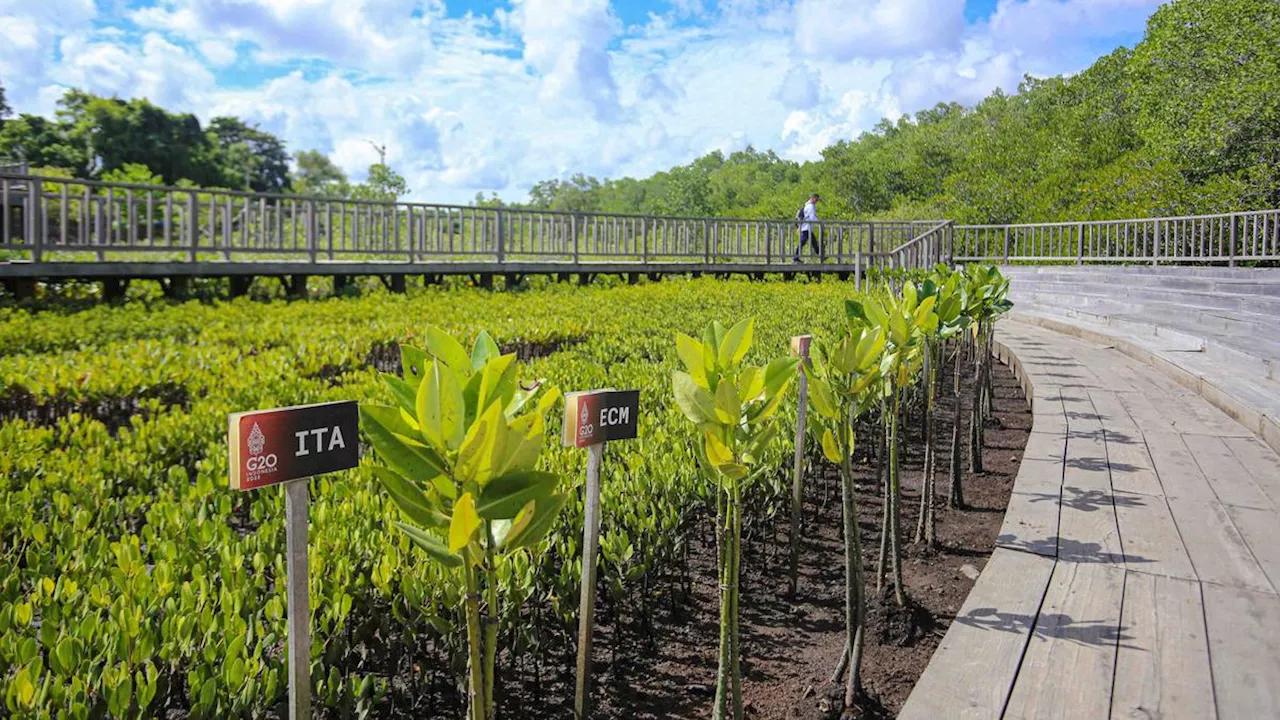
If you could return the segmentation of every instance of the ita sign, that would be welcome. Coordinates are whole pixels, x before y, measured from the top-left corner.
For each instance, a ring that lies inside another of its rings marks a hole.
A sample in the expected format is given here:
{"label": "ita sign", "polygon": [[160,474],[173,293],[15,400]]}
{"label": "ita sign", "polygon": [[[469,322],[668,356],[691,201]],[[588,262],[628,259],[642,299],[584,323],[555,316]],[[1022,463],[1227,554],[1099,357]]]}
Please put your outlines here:
{"label": "ita sign", "polygon": [[307,482],[290,482],[312,476],[356,467],[358,463],[358,405],[354,400],[231,414],[229,418],[230,485],[232,489],[246,491],[281,484],[285,485],[288,630],[289,720],[304,720],[310,717],[310,644],[307,540],[309,495]]}
{"label": "ita sign", "polygon": [[590,668],[600,523],[600,473],[605,442],[637,438],[639,407],[639,390],[619,391],[607,389],[566,394],[562,438],[565,447],[588,448],[587,478],[584,493],[584,535],[580,600],[580,618],[575,705],[575,718],[585,720],[589,715]]}

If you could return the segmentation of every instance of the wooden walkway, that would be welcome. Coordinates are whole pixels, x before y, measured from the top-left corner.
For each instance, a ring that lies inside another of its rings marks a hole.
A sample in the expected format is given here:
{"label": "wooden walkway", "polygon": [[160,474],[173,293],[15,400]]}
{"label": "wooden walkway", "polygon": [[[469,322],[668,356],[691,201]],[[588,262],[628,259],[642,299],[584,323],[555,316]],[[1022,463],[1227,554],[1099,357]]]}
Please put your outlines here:
{"label": "wooden walkway", "polygon": [[1252,433],[1198,396],[1115,349],[1010,320],[997,331],[1000,359],[1013,366],[1032,401],[1034,423],[997,546],[899,717],[926,720],[942,718],[1278,718],[1280,708],[1280,457]]}

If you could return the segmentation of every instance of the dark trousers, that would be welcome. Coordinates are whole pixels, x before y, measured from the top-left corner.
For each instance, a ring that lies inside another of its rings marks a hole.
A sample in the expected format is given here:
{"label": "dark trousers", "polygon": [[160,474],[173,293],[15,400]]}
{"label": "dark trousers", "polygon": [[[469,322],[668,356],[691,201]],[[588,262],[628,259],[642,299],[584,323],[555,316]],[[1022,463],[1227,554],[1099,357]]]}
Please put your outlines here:
{"label": "dark trousers", "polygon": [[798,262],[802,251],[807,243],[814,254],[818,255],[820,259],[825,259],[821,244],[816,235],[809,230],[801,230],[799,243],[795,252],[794,259]]}

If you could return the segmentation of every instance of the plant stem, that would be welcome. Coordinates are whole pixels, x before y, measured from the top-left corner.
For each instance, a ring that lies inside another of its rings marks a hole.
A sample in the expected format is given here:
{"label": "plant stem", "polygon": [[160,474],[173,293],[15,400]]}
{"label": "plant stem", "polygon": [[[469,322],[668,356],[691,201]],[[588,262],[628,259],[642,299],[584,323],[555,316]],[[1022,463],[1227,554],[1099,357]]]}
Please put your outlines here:
{"label": "plant stem", "polygon": [[[844,432],[840,433],[842,498],[844,520],[846,576],[846,617],[847,645],[850,649],[850,659],[844,697],[846,708],[853,705],[859,685],[859,675],[862,650],[862,635],[865,613],[865,603],[860,533],[857,522],[857,501],[853,484],[853,476],[849,449],[844,442]],[[846,422],[852,425],[853,413],[851,408]]]}
{"label": "plant stem", "polygon": [[890,551],[892,562],[894,597],[896,604],[901,607],[905,604],[902,573],[900,527],[900,474],[898,444],[898,432],[901,390],[895,386],[893,390],[893,405],[891,419],[891,436],[889,442],[890,466],[891,506],[890,518],[891,522]]}
{"label": "plant stem", "polygon": [[954,402],[951,447],[948,504],[952,509],[962,509],[964,505],[962,482],[962,449],[960,440],[961,432],[961,375],[963,342],[958,340],[953,365],[954,381],[953,390]]}
{"label": "plant stem", "polygon": [[888,563],[890,520],[890,490],[887,457],[886,459],[889,430],[889,417],[886,404],[882,397],[880,412],[880,424],[877,441],[877,479],[880,483],[882,494],[882,517],[880,543],[876,572],[876,593],[880,596],[883,592],[883,584],[887,573]]}
{"label": "plant stem", "polygon": [[486,611],[482,617],[484,633],[484,689],[485,706],[484,717],[488,720],[496,717],[494,692],[495,682],[495,667],[498,629],[497,608],[497,580],[493,549],[495,542],[490,521],[486,521],[486,536],[488,540],[485,574],[487,601]]}
{"label": "plant stem", "polygon": [[741,513],[740,489],[735,482],[733,493],[731,513],[733,529],[732,540],[732,552],[729,594],[731,602],[730,614],[731,624],[731,692],[734,720],[743,720],[743,706],[741,682],[741,649],[739,629],[739,589],[742,520]]}
{"label": "plant stem", "polygon": [[729,617],[729,605],[727,596],[729,557],[728,539],[724,526],[727,521],[726,494],[717,488],[717,508],[716,537],[717,543],[720,613],[720,641],[715,700],[713,710],[713,720],[724,720],[728,689],[729,659],[731,648],[731,637]]}
{"label": "plant stem", "polygon": [[475,568],[468,564],[464,571],[466,592],[465,608],[468,643],[470,675],[469,690],[469,715],[474,720],[485,720],[486,701],[484,695],[485,682],[484,677],[480,624],[479,593]]}

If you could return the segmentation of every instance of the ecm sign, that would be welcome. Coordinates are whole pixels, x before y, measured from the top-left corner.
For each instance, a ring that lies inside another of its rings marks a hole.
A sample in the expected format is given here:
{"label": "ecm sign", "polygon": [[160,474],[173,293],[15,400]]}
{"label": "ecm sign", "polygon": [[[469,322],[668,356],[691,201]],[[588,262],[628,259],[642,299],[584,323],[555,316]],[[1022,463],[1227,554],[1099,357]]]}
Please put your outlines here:
{"label": "ecm sign", "polygon": [[608,441],[636,438],[637,432],[639,390],[622,391],[598,390],[585,392],[570,393],[566,396],[562,443],[566,446],[582,448]]}
{"label": "ecm sign", "polygon": [[229,418],[229,441],[231,488],[239,490],[249,490],[330,472],[356,467],[358,463],[358,404],[354,401],[335,402],[232,414]]}

